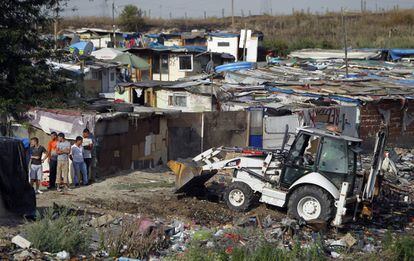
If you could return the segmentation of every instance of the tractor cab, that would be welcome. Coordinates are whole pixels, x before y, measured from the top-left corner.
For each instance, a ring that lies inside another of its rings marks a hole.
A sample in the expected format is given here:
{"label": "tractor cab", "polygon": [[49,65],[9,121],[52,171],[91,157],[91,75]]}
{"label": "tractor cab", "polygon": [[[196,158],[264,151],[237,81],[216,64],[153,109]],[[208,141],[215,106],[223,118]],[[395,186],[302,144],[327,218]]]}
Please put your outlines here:
{"label": "tractor cab", "polygon": [[289,188],[299,179],[304,176],[311,173],[318,173],[322,175],[334,184],[339,190],[343,182],[347,182],[352,185],[354,183],[357,165],[357,155],[360,151],[359,146],[361,140],[356,138],[340,135],[329,131],[312,128],[301,128],[298,133],[289,151],[286,156],[280,178],[280,186],[283,188]]}

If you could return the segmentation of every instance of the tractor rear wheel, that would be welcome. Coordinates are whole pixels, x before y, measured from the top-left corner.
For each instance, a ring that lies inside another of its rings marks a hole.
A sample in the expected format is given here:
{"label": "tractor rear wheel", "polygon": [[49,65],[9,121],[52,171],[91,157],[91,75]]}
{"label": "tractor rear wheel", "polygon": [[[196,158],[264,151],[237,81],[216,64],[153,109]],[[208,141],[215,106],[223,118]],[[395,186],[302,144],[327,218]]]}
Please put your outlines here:
{"label": "tractor rear wheel", "polygon": [[293,191],[293,192],[289,198],[288,207],[288,215],[296,219],[303,219],[307,221],[310,220],[317,219],[321,220],[328,221],[333,218],[334,212],[334,200],[332,196],[326,191],[320,187],[312,185],[306,185],[300,187]]}
{"label": "tractor rear wheel", "polygon": [[226,189],[225,194],[225,201],[228,207],[233,210],[236,211],[241,212],[245,212],[249,210],[252,206],[256,198],[252,189],[246,184],[242,182],[234,182]]}

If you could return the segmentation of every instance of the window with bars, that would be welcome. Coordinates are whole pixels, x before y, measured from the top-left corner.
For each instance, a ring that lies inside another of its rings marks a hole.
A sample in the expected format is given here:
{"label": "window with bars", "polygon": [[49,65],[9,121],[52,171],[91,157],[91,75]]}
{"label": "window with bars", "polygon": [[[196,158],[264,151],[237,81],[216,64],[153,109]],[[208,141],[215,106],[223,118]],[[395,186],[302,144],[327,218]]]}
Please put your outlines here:
{"label": "window with bars", "polygon": [[230,45],[230,43],[228,42],[219,42],[217,43],[218,47],[229,47]]}
{"label": "window with bars", "polygon": [[173,94],[168,97],[168,105],[170,106],[183,107],[187,107],[187,96],[184,94]]}
{"label": "window with bars", "polygon": [[182,55],[184,56],[179,56],[179,70],[182,71],[192,71],[193,69],[193,59],[192,55]]}

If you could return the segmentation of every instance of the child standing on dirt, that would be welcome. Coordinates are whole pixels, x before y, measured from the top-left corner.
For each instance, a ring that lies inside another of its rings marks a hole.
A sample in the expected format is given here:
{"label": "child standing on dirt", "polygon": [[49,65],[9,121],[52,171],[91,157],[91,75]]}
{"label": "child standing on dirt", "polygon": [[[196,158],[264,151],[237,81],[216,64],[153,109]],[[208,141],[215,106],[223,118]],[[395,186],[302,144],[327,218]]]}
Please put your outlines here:
{"label": "child standing on dirt", "polygon": [[[30,141],[31,147],[30,168],[30,173],[31,185],[34,186],[35,184],[35,189],[36,193],[40,194],[44,193],[40,191],[40,181],[41,183],[43,173],[42,164],[47,157],[47,152],[45,148],[43,146],[39,145],[39,141],[37,137],[33,137]],[[44,153],[45,157],[41,158]]]}

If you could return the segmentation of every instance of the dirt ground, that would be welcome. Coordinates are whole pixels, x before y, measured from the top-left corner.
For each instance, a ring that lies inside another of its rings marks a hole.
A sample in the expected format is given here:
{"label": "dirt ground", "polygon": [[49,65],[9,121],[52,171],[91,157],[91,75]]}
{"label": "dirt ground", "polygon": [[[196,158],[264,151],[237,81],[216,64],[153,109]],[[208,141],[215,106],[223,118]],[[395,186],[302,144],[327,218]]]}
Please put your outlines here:
{"label": "dirt ground", "polygon": [[225,204],[216,198],[211,199],[203,198],[184,197],[174,194],[174,183],[175,177],[172,172],[165,170],[160,171],[144,171],[122,172],[117,175],[103,179],[103,180],[85,187],[75,188],[67,192],[63,193],[55,191],[47,191],[41,195],[37,195],[37,205],[39,209],[53,206],[53,204],[77,208],[90,212],[100,214],[110,214],[113,216],[120,216],[126,213],[137,214],[155,219],[171,220],[175,219],[205,226],[217,226],[232,223],[236,220],[245,217],[255,216],[264,217],[268,215],[275,219],[281,219],[285,213],[274,209],[269,209],[263,205],[258,206],[248,213],[237,213],[229,210]]}

